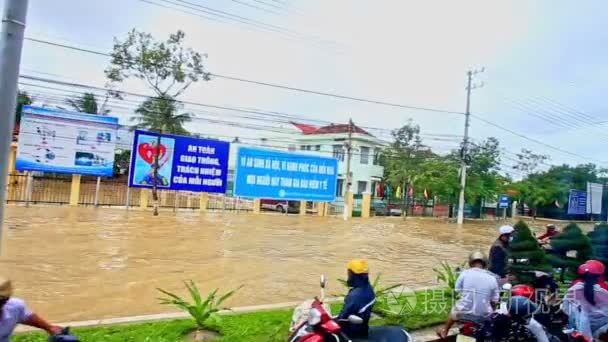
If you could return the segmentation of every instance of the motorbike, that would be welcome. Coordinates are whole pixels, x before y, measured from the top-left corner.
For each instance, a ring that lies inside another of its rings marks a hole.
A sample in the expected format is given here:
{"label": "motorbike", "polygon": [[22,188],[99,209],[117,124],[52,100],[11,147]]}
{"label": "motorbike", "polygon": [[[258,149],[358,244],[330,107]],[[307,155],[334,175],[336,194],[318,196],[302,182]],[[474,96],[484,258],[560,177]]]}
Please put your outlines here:
{"label": "motorbike", "polygon": [[400,327],[390,326],[370,327],[368,337],[363,339],[352,339],[343,332],[340,326],[340,322],[347,322],[351,324],[363,324],[363,319],[355,315],[350,315],[346,320],[339,320],[330,315],[329,308],[324,305],[324,292],[327,282],[325,277],[321,276],[320,286],[321,288],[321,296],[314,299],[310,305],[308,312],[302,312],[298,308],[294,313],[294,317],[292,321],[292,331],[288,339],[289,342],[389,342],[409,342],[414,340],[411,337],[405,330]]}

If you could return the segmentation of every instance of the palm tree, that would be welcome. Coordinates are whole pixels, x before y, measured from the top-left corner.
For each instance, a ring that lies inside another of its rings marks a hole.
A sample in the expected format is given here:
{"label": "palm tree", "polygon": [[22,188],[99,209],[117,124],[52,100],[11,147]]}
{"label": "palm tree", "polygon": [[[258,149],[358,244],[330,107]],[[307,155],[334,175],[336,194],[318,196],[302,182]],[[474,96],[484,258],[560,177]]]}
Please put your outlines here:
{"label": "palm tree", "polygon": [[130,119],[137,122],[132,128],[134,129],[138,128],[145,129],[159,133],[156,143],[157,150],[155,154],[153,169],[153,188],[154,216],[158,216],[158,194],[157,187],[159,166],[159,159],[161,139],[161,134],[166,133],[182,135],[189,135],[188,131],[184,128],[184,124],[192,120],[192,116],[188,113],[178,114],[178,103],[171,97],[167,95],[154,98],[149,98],[138,107],[135,112],[138,115]]}
{"label": "palm tree", "polygon": [[109,96],[106,96],[104,103],[99,107],[95,94],[91,93],[84,93],[83,95],[73,99],[67,99],[66,102],[75,110],[79,112],[93,114],[105,115],[109,114],[110,110],[105,109]]}
{"label": "palm tree", "polygon": [[16,126],[20,124],[21,117],[22,113],[22,109],[24,105],[31,105],[33,102],[32,96],[31,98],[26,91],[19,91],[18,93],[17,100],[15,123]]}

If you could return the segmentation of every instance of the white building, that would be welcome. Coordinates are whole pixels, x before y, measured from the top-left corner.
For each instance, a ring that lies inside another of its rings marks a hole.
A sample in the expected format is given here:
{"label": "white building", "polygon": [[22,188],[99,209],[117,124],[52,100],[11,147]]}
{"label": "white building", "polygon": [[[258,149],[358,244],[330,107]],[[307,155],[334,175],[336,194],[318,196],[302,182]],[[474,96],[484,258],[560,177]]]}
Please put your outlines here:
{"label": "white building", "polygon": [[[293,123],[300,131],[299,135],[294,137],[295,151],[333,157],[339,160],[339,176],[337,190],[337,196],[343,196],[346,189],[347,154],[345,145],[348,140],[349,124],[336,124],[320,127]],[[356,195],[365,192],[373,192],[377,184],[383,177],[383,167],[379,165],[378,158],[383,145],[381,141],[363,129],[357,126],[352,126],[352,156],[351,161],[352,183],[352,190]]]}

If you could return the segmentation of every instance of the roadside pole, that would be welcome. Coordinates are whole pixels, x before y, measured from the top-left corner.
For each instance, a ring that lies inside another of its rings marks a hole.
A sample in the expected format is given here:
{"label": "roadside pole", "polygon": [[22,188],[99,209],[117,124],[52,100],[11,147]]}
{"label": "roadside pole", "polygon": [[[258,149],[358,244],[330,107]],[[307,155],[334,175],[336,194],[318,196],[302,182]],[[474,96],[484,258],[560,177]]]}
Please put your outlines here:
{"label": "roadside pole", "polygon": [[352,148],[352,139],[353,123],[352,119],[349,119],[348,130],[348,139],[346,145],[347,154],[346,177],[346,190],[344,196],[344,204],[343,219],[346,220],[350,217],[349,210],[352,210],[348,203],[350,198],[349,193],[351,190],[351,185],[352,181],[351,172]]}
{"label": "roadside pole", "polygon": [[6,204],[6,195],[10,148],[12,141],[13,131],[15,118],[14,114],[16,106],[17,86],[26,20],[28,4],[28,0],[6,0],[2,17],[2,28],[0,42],[0,112],[2,115],[0,118],[0,253],[2,253],[2,234],[4,227],[4,212]]}
{"label": "roadside pole", "polygon": [[461,178],[460,185],[459,204],[458,209],[457,224],[461,225],[464,221],[465,195],[467,162],[469,138],[470,116],[470,98],[472,89],[483,86],[484,84],[472,86],[472,79],[474,74],[484,72],[484,68],[474,71],[467,71],[467,89],[465,120],[465,125],[463,143],[461,153],[461,167],[460,174]]}

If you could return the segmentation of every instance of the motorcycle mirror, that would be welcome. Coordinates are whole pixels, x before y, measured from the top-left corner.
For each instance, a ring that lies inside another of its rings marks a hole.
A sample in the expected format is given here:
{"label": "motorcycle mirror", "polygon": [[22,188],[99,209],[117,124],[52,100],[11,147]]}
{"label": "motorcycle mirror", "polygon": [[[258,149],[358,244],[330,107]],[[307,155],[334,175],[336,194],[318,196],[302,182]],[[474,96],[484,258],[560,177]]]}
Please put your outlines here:
{"label": "motorcycle mirror", "polygon": [[321,275],[320,280],[320,287],[324,289],[326,287],[327,283],[326,277],[323,275]]}
{"label": "motorcycle mirror", "polygon": [[348,318],[348,322],[352,324],[358,325],[363,324],[363,319],[361,317],[354,315],[350,315]]}

